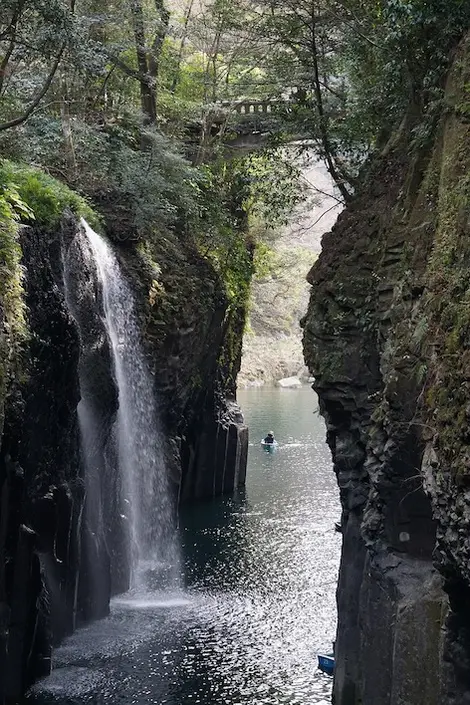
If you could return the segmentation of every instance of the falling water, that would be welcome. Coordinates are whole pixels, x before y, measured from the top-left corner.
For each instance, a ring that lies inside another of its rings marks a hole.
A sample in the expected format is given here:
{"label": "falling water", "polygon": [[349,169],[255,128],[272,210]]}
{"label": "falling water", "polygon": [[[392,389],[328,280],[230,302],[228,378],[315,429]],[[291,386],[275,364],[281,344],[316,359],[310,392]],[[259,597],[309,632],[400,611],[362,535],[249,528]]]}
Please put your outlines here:
{"label": "falling water", "polygon": [[117,259],[107,242],[83,220],[82,225],[93,255],[103,300],[104,321],[110,344],[116,385],[118,390],[118,409],[113,431],[116,444],[116,454],[122,489],[122,511],[129,523],[129,542],[128,551],[133,574],[132,581],[135,587],[145,577],[169,580],[174,585],[178,569],[178,553],[174,529],[173,506],[165,464],[162,435],[160,429],[153,380],[143,352],[137,315],[132,290],[123,276]]}

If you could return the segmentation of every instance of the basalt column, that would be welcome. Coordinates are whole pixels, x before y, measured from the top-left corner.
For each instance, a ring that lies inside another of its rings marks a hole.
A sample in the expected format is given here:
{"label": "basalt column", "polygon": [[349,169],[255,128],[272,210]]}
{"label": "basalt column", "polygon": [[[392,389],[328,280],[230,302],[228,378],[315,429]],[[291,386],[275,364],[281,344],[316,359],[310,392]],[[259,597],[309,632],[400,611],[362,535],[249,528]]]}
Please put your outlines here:
{"label": "basalt column", "polygon": [[22,234],[25,297],[28,333],[15,378],[7,400],[0,459],[0,694],[9,702],[16,701],[30,682],[49,669],[52,643],[73,630],[76,622],[78,581],[80,561],[80,534],[84,489],[80,475],[78,427],[76,409],[79,399],[78,374],[79,341],[74,323],[67,310],[61,289],[60,238],[28,227]]}

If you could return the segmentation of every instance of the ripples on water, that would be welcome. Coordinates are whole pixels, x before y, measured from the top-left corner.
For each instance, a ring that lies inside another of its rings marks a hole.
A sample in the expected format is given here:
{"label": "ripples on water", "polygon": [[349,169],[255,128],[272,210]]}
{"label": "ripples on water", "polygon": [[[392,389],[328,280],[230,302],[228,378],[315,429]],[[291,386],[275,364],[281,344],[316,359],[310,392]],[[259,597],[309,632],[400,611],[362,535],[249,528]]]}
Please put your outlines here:
{"label": "ripples on water", "polygon": [[[168,593],[151,590],[145,593],[123,595],[113,601],[111,616],[74,633],[55,653],[53,675],[35,687],[28,703],[96,703],[180,705],[325,705],[330,701],[331,679],[316,670],[316,651],[329,648],[335,632],[335,583],[339,561],[340,537],[333,529],[340,511],[322,419],[313,414],[316,399],[310,390],[265,390],[242,391],[239,398],[250,426],[251,440],[247,490],[225,499],[204,503],[184,511],[180,525],[185,563],[185,591]],[[258,441],[272,427],[281,445],[275,454],[263,452]]]}

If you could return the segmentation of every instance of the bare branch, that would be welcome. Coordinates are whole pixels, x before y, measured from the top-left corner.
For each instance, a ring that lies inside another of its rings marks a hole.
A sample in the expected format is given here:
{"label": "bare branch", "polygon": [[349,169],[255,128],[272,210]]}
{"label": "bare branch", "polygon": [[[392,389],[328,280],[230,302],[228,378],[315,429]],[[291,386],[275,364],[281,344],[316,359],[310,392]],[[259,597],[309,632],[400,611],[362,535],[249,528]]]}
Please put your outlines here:
{"label": "bare branch", "polygon": [[11,128],[16,127],[27,121],[41,101],[47,93],[50,87],[62,59],[65,50],[66,44],[64,43],[61,48],[57,57],[41,89],[36,97],[22,115],[5,123],[0,124],[0,131],[4,131]]}
{"label": "bare branch", "polygon": [[0,65],[0,94],[2,92],[7,68],[10,59],[15,47],[15,42],[13,38],[12,39],[9,46],[4,56]]}
{"label": "bare branch", "polygon": [[113,65],[119,69],[128,76],[138,81],[146,81],[146,75],[134,69],[119,57],[105,47],[103,47],[102,50],[105,55]]}
{"label": "bare branch", "polygon": [[185,46],[188,38],[188,29],[195,0],[189,0],[189,2],[184,18],[183,36],[181,40],[178,55],[175,72],[170,91],[174,95],[180,79],[181,73],[181,66],[183,59]]}
{"label": "bare branch", "polygon": [[0,40],[6,38],[6,36],[10,36],[10,43],[0,65],[0,94],[2,91],[7,68],[10,59],[15,48],[16,42],[17,26],[24,7],[25,0],[20,0],[17,5],[14,12],[9,26],[4,34],[0,38]]}

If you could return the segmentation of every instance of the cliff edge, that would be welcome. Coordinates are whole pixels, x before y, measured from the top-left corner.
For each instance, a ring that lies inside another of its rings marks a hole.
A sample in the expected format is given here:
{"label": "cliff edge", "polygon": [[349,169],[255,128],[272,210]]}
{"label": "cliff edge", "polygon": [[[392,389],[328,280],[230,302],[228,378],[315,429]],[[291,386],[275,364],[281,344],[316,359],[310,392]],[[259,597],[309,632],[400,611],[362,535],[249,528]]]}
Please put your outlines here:
{"label": "cliff edge", "polygon": [[468,606],[470,602],[469,537],[470,499],[469,495],[470,309],[468,298],[470,262],[470,183],[468,176],[470,133],[468,91],[470,68],[470,41],[468,36],[457,49],[448,75],[439,118],[425,144],[416,145],[414,129],[420,116],[412,110],[399,133],[370,163],[361,186],[331,232],[323,236],[323,251],[307,277],[312,287],[308,312],[304,320],[304,354],[318,393],[341,495],[343,543],[338,590],[338,622],[334,705],[460,705],[470,699],[470,643]]}

